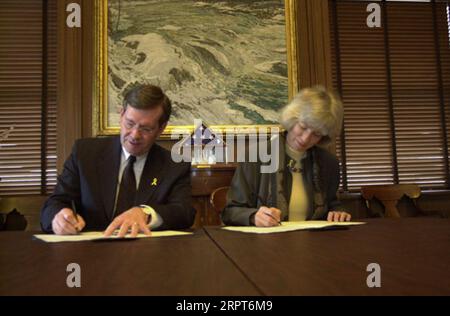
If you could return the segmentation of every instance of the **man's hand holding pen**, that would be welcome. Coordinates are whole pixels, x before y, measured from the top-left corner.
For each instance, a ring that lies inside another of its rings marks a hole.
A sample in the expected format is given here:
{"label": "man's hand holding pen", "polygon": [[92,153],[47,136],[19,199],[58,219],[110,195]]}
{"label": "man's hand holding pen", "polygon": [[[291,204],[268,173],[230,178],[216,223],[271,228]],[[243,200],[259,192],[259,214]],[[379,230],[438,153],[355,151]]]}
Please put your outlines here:
{"label": "man's hand holding pen", "polygon": [[276,226],[281,225],[281,212],[279,209],[272,207],[261,206],[257,212],[255,213],[254,222],[255,226],[261,227],[265,227]]}
{"label": "man's hand holding pen", "polygon": [[55,234],[62,235],[74,235],[79,233],[86,225],[84,219],[80,215],[76,214],[76,210],[69,208],[63,208],[56,214],[52,222],[52,229]]}

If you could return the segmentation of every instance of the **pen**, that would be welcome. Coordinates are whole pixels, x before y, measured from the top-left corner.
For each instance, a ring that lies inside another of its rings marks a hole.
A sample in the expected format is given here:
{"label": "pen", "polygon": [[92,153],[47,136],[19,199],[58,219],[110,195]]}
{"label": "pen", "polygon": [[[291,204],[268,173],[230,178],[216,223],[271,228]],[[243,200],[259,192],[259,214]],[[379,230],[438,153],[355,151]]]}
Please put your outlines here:
{"label": "pen", "polygon": [[281,221],[279,221],[272,216],[272,215],[268,213],[263,213],[265,214],[277,221],[278,225],[282,225]]}
{"label": "pen", "polygon": [[77,213],[76,206],[74,200],[71,201],[72,211],[77,223],[78,223]]}

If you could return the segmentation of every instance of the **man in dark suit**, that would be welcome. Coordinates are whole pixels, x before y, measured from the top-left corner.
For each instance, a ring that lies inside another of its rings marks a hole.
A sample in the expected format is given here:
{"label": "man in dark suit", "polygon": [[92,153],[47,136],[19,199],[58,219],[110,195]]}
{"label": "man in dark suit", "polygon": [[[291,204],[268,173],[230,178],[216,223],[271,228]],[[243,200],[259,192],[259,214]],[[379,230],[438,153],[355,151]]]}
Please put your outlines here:
{"label": "man in dark suit", "polygon": [[41,226],[44,231],[59,234],[75,234],[82,230],[105,230],[105,235],[110,235],[119,228],[119,236],[123,236],[130,230],[133,237],[140,232],[151,234],[149,229],[181,229],[190,227],[193,223],[195,212],[191,205],[190,167],[189,163],[176,163],[172,161],[170,152],[154,143],[165,128],[171,113],[171,102],[159,87],[148,85],[139,85],[126,94],[120,116],[120,136],[101,138],[83,139],[76,141],[70,156],[65,162],[63,172],[59,177],[54,192],[45,203],[41,212]]}

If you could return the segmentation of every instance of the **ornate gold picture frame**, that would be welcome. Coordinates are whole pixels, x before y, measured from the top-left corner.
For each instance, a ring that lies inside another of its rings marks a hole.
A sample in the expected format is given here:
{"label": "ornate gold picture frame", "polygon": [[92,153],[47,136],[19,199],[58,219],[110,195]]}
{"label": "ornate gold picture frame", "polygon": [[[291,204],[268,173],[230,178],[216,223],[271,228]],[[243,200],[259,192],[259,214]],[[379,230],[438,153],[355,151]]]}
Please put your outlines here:
{"label": "ornate gold picture frame", "polygon": [[[200,119],[214,130],[224,132],[229,128],[260,128],[278,126],[276,115],[298,89],[297,77],[296,16],[294,0],[268,1],[232,1],[228,7],[225,1],[194,2],[190,1],[150,1],[146,6],[145,1],[95,0],[95,66],[93,119],[94,135],[110,135],[119,133],[118,110],[121,105],[119,93],[130,85],[143,81],[161,86],[173,103],[173,115],[162,137],[169,137],[174,130],[194,130],[194,119]],[[201,31],[211,30],[213,21],[217,27],[208,35]],[[273,10],[268,6],[271,2],[278,3]],[[182,14],[173,14],[175,5]],[[242,56],[255,56],[253,61]],[[221,24],[213,20],[227,19]],[[280,39],[284,39],[285,45],[280,45]],[[172,16],[167,17],[163,14],[171,12]],[[187,20],[187,16],[191,16],[193,20]]]}

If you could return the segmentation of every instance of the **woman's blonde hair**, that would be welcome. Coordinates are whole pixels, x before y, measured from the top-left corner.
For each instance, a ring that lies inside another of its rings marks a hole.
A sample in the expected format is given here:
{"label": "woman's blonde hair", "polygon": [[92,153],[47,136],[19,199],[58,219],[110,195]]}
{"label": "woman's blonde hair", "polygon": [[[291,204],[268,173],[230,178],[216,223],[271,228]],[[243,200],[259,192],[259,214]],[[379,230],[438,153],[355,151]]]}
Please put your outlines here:
{"label": "woman's blonde hair", "polygon": [[324,87],[320,86],[302,89],[291,101],[291,102],[282,109],[281,118],[281,123],[288,132],[296,123],[302,123],[315,131],[319,132],[323,136],[318,145],[326,145],[335,137],[339,134],[341,128],[343,116],[343,108],[342,103],[337,95],[327,91]]}

